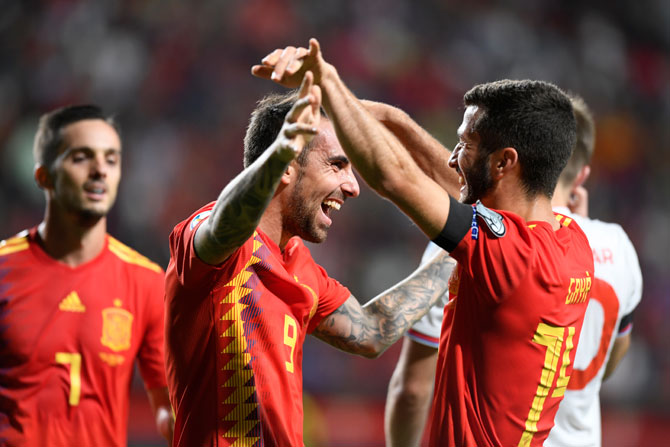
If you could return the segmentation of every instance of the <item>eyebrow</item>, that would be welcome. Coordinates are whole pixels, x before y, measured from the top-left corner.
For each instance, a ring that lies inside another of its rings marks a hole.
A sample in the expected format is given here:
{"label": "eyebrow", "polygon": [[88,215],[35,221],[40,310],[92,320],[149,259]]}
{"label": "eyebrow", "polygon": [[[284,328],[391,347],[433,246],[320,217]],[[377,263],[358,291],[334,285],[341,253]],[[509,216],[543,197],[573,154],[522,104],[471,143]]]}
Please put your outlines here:
{"label": "eyebrow", "polygon": [[332,156],[327,159],[331,162],[333,162],[338,161],[346,164],[350,164],[350,162],[349,158],[344,155],[338,155],[336,156]]}
{"label": "eyebrow", "polygon": [[[66,149],[56,157],[56,160],[60,159],[64,159],[74,152],[78,151],[95,152],[95,150],[88,146],[77,146],[71,147]],[[107,148],[102,150],[105,154],[114,153],[121,155],[121,148]]]}

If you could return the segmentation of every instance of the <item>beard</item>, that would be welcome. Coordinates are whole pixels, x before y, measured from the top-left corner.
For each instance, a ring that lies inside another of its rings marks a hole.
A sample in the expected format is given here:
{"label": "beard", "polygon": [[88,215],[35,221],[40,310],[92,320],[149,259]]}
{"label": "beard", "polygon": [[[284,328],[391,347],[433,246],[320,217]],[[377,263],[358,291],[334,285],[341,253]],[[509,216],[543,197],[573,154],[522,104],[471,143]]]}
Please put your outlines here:
{"label": "beard", "polygon": [[305,192],[301,178],[299,178],[289,199],[288,207],[289,213],[283,217],[283,225],[291,234],[296,235],[309,242],[318,243],[325,241],[328,229],[317,223],[317,216],[321,210],[321,200],[308,196]]}
{"label": "beard", "polygon": [[467,175],[465,171],[463,173],[466,183],[466,187],[464,193],[461,198],[461,202],[468,204],[473,204],[478,200],[485,196],[493,187],[493,181],[488,166],[490,155],[481,155],[467,172]]}

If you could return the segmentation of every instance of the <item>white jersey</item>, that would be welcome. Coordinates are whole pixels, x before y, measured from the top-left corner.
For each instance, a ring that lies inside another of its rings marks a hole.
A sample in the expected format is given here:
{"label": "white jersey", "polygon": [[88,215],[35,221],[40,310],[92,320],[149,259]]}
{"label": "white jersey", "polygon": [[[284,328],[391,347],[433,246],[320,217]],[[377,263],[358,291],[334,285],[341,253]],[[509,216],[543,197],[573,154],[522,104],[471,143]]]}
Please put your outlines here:
{"label": "white jersey", "polygon": [[555,210],[570,216],[579,224],[587,237],[594,253],[595,278],[604,281],[598,286],[592,286],[592,295],[588,305],[579,342],[576,352],[574,368],[564,398],[560,404],[553,427],[544,445],[551,447],[564,446],[568,447],[601,446],[601,423],[599,394],[606,365],[613,345],[617,335],[626,335],[618,331],[622,318],[633,311],[641,300],[642,286],[642,277],[638,260],[634,247],[620,225],[582,217],[570,214],[566,208]]}
{"label": "white jersey", "polygon": [[[428,312],[407,331],[407,336],[418,343],[438,349],[444,308],[448,300],[448,292],[446,292]],[[437,253],[444,250],[430,241],[423,254],[421,261],[421,265],[423,265],[432,259]]]}
{"label": "white jersey", "polygon": [[[602,281],[594,281],[591,298],[588,305],[576,354],[574,368],[565,394],[555,418],[555,423],[544,445],[550,447],[581,447],[601,445],[601,426],[599,393],[606,364],[619,330],[621,319],[635,309],[641,299],[642,287],[642,277],[636,252],[628,237],[620,225],[574,215],[566,208],[557,208],[553,211],[572,217],[586,234],[594,254],[595,277]],[[407,336],[414,340],[427,346],[438,347],[444,307],[449,298],[446,293],[441,300],[420,320],[408,331]],[[441,248],[431,242],[427,247],[422,258],[422,264],[431,259]]]}

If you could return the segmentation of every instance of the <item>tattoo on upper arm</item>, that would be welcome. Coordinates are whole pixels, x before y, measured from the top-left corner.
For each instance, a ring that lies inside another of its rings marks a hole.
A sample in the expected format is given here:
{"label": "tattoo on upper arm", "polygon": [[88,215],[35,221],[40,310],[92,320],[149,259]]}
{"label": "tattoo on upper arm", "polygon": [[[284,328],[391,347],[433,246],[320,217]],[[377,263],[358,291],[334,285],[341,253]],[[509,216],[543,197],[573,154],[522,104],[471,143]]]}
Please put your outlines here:
{"label": "tattoo on upper arm", "polygon": [[377,355],[400,338],[417,320],[421,318],[440,297],[447,293],[449,276],[457,263],[445,253],[441,253],[435,260],[421,267],[409,277],[391,288],[362,307],[353,296],[322,321],[315,330],[314,335],[332,345],[347,352],[372,356]]}

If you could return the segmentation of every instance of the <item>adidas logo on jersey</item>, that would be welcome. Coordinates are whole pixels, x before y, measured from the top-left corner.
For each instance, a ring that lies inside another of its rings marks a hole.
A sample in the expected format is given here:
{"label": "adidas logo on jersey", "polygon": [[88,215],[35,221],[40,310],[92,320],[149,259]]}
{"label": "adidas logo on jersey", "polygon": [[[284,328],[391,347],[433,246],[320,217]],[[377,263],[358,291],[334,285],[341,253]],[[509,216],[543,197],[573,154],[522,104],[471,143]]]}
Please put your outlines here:
{"label": "adidas logo on jersey", "polygon": [[59,308],[61,311],[74,312],[85,312],[86,309],[75,290],[73,291],[65,297],[59,304]]}

